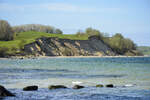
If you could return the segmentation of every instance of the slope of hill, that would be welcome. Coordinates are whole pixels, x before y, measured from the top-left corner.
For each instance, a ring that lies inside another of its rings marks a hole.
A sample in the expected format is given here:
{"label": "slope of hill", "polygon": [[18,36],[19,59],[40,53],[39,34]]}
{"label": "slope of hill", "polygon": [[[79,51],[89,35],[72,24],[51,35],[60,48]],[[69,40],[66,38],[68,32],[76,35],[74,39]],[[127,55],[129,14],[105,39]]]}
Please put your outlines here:
{"label": "slope of hill", "polygon": [[107,55],[109,56],[113,56],[117,55],[112,51],[112,49],[106,45],[103,41],[99,39],[100,38],[96,36],[92,36],[87,40],[79,40],[63,39],[55,37],[49,37],[51,38],[45,37],[43,37],[36,40],[35,42],[25,45],[24,50],[26,52],[29,54],[41,55],[48,56],[103,56]]}
{"label": "slope of hill", "polygon": [[41,32],[30,31],[28,32],[24,32],[17,34],[15,38],[13,39],[15,40],[7,41],[0,41],[0,56],[12,55],[16,55],[17,52],[17,54],[22,53],[22,50],[20,50],[24,48],[24,45],[31,43],[35,41],[36,41],[37,38],[44,37],[57,37],[63,39],[79,40],[87,40],[88,38],[89,37],[85,35],[83,36],[78,37],[77,35],[65,34],[53,34]]}
{"label": "slope of hill", "polygon": [[139,45],[138,50],[144,54],[145,55],[150,55],[150,47],[148,46],[140,46]]}
{"label": "slope of hill", "polygon": [[15,36],[14,40],[8,41],[0,41],[0,56],[2,57],[17,56],[33,55],[37,55],[56,56],[107,56],[123,55],[128,56],[138,56],[138,51],[134,49],[135,50],[129,50],[123,54],[119,54],[106,43],[102,40],[100,36],[91,36],[84,34],[85,35],[67,34],[53,34],[41,32],[29,31],[30,32],[25,32],[19,33]]}

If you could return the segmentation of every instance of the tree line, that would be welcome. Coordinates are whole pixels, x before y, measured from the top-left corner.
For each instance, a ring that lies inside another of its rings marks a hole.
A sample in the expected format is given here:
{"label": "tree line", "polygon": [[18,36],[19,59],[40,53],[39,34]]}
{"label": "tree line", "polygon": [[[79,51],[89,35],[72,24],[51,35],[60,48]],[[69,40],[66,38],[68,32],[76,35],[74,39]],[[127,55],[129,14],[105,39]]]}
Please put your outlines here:
{"label": "tree line", "polygon": [[56,34],[63,34],[63,33],[60,29],[52,27],[52,26],[37,24],[30,24],[22,25],[14,26],[10,26],[10,24],[5,20],[0,20],[0,40],[6,41],[13,40],[16,32],[16,34],[17,34],[21,32],[33,31],[42,32]]}
{"label": "tree line", "polygon": [[18,33],[22,32],[33,31],[42,32],[49,33],[60,34],[64,33],[59,29],[57,29],[51,26],[38,24],[28,24],[24,25],[16,26],[12,27],[14,31],[14,32]]}

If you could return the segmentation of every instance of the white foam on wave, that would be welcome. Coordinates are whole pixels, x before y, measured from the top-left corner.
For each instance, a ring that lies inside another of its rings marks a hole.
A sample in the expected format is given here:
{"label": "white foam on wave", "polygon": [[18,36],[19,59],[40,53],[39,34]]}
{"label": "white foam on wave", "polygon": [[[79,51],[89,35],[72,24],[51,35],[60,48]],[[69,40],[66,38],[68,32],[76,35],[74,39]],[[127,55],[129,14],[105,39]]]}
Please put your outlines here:
{"label": "white foam on wave", "polygon": [[77,85],[82,84],[84,82],[77,81],[73,81],[72,84]]}

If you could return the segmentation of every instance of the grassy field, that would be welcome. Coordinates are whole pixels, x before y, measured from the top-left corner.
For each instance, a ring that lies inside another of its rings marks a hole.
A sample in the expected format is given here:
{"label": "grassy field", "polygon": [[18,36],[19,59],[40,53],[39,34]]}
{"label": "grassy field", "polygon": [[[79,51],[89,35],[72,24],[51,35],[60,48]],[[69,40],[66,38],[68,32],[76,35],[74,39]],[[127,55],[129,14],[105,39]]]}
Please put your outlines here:
{"label": "grassy field", "polygon": [[21,49],[19,48],[24,46],[23,45],[34,42],[36,39],[44,36],[45,37],[57,37],[63,39],[79,40],[87,40],[88,38],[88,36],[87,35],[79,36],[72,34],[56,34],[44,33],[40,32],[28,31],[30,32],[26,32],[18,33],[18,35],[13,39],[15,40],[9,41],[0,41],[0,48],[4,48],[4,47],[8,48],[10,53],[16,52],[15,48],[16,49]]}

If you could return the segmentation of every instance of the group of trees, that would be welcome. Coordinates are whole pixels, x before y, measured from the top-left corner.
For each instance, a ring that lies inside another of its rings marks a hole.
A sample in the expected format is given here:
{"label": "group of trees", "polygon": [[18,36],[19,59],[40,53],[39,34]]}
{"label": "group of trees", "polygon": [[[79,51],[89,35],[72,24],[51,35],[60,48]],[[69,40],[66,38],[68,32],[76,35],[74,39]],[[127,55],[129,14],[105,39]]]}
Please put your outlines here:
{"label": "group of trees", "polygon": [[16,26],[11,27],[9,23],[8,22],[4,20],[0,20],[0,40],[6,41],[13,40],[15,33],[17,33],[17,34],[21,32],[33,31],[42,32],[49,33],[60,34],[64,33],[59,29],[57,29],[51,26],[45,25],[35,24],[31,24]]}
{"label": "group of trees", "polygon": [[27,25],[14,26],[13,29],[16,33],[24,32],[31,31],[43,32],[48,33],[60,34],[64,33],[59,29],[57,29],[51,26],[38,24],[25,24]]}
{"label": "group of trees", "polygon": [[124,54],[129,51],[136,50],[136,45],[133,41],[128,38],[124,38],[120,33],[117,33],[111,37],[108,37],[104,39],[104,42],[112,48],[116,53],[120,54]]}
{"label": "group of trees", "polygon": [[7,41],[12,40],[14,36],[14,32],[12,28],[8,22],[4,20],[0,20],[0,40],[4,40]]}
{"label": "group of trees", "polygon": [[84,31],[86,32],[79,31],[75,34],[78,36],[87,35],[88,37],[96,35],[94,36],[96,36],[100,37],[102,40],[103,36],[103,32],[102,34],[99,30],[91,28],[91,27],[88,28]]}
{"label": "group of trees", "polygon": [[127,52],[132,50],[136,50],[136,44],[131,40],[127,38],[125,38],[119,33],[117,33],[111,37],[110,38],[108,33],[103,33],[98,30],[91,28],[87,28],[85,31],[85,32],[78,31],[76,34],[78,36],[85,35],[92,36],[96,35],[97,36],[106,44],[110,47],[112,48],[112,50],[119,54],[123,54]]}

